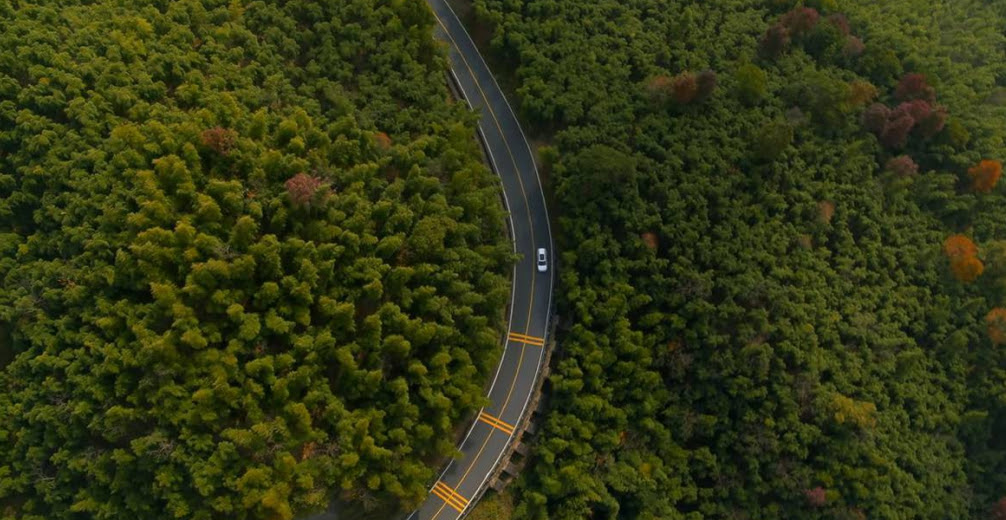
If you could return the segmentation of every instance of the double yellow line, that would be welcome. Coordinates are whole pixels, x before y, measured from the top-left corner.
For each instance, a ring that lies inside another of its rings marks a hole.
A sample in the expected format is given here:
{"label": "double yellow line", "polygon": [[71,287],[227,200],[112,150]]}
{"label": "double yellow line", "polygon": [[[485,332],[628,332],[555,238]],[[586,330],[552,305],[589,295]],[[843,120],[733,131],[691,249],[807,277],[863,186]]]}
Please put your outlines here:
{"label": "double yellow line", "polygon": [[478,419],[483,422],[509,435],[513,433],[515,427],[499,419],[488,414],[483,411],[480,414]]}
{"label": "double yellow line", "polygon": [[469,501],[441,481],[438,481],[431,491],[448,505],[460,512],[464,510]]}
{"label": "double yellow line", "polygon": [[511,341],[519,342],[535,346],[545,346],[544,338],[541,338],[514,332],[510,332],[509,337]]}
{"label": "double yellow line", "polygon": [[[473,80],[498,131],[511,162],[525,203],[525,208],[532,239],[532,243],[536,243],[534,225],[528,200],[520,174],[519,167],[504,133],[499,120],[469,63],[443,21],[437,16],[437,21],[444,33],[454,46]],[[431,492],[445,502],[434,515],[431,520],[437,520],[448,505],[462,514],[468,505],[468,501],[439,480]],[[468,461],[468,466],[456,485],[461,486],[475,467],[487,446],[491,437],[487,435],[480,448]],[[500,408],[504,411],[512,396],[524,359],[525,349],[520,349],[518,363],[506,396]],[[517,333],[511,333],[508,339],[528,345],[544,346],[544,339]],[[513,431],[513,427],[491,416],[484,418],[480,416],[481,420],[502,431]],[[533,275],[531,279],[530,301],[527,312],[527,319],[529,324],[533,309],[535,281],[537,277]]]}

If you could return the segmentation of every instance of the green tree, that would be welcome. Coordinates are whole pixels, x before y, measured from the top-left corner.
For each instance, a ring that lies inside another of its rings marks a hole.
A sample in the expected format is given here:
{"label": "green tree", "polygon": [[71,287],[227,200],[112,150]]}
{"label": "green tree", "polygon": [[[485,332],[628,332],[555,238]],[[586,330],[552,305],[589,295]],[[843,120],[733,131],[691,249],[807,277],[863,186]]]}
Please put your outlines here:
{"label": "green tree", "polygon": [[478,397],[495,362],[512,252],[503,234],[498,181],[481,162],[471,113],[446,98],[444,49],[431,37],[435,19],[419,2],[221,3],[186,0],[164,4],[111,2],[0,4],[0,268],[0,517],[22,520],[88,518],[290,519],[324,508],[334,495],[406,511],[424,498],[435,461],[454,453],[450,435],[459,420],[479,406]]}
{"label": "green tree", "polygon": [[[1003,303],[989,246],[1006,232],[1001,189],[975,196],[967,171],[984,157],[996,157],[1006,133],[1006,106],[995,82],[1006,70],[995,57],[1006,40],[994,27],[1006,13],[990,3],[897,1],[787,2],[609,0],[530,3],[475,0],[477,19],[492,28],[491,52],[505,68],[531,129],[562,158],[550,174],[559,215],[554,228],[564,262],[557,294],[562,352],[550,375],[550,404],[531,464],[515,487],[515,517],[536,519],[881,518],[984,518],[1006,488],[1006,454],[998,434],[1005,426],[1003,348],[991,345],[985,315]],[[711,97],[697,110],[654,110],[650,90],[638,88],[641,79],[715,66],[732,95]],[[979,256],[988,266],[976,284],[955,281],[938,251],[945,236],[965,232],[983,246]],[[940,108],[929,102],[932,127],[914,121],[918,103],[899,109],[897,85],[907,65],[927,76],[950,116],[939,130]],[[892,155],[880,140],[893,112],[910,117],[901,153],[918,168]],[[891,161],[907,177],[894,179],[886,166]]]}
{"label": "green tree", "polygon": [[767,76],[766,72],[750,62],[740,66],[735,74],[735,78],[737,82],[737,91],[740,98],[743,102],[750,104],[755,104],[762,100],[767,94]]}
{"label": "green tree", "polygon": [[770,161],[779,158],[784,151],[792,144],[794,136],[794,131],[791,125],[784,121],[774,121],[765,124],[756,133],[754,142],[755,156],[762,159]]}

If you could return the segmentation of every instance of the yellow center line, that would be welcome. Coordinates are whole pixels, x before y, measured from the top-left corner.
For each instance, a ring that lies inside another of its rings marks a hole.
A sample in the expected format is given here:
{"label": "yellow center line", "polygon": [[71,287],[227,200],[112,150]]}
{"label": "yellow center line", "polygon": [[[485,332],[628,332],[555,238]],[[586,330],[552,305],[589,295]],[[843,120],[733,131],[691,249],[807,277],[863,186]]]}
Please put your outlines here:
{"label": "yellow center line", "polygon": [[[454,45],[461,59],[469,73],[475,85],[485,102],[485,106],[492,118],[499,133],[513,165],[525,204],[532,241],[534,244],[534,228],[530,210],[530,206],[517,163],[497,117],[485,93],[478,82],[474,72],[454,38],[443,22],[435,16],[439,25]],[[499,411],[503,413],[512,396],[520,370],[522,366],[525,349],[521,349],[517,366],[506,397]],[[487,436],[477,453],[470,461],[466,470],[458,482],[457,487],[460,488],[480,458],[492,436]],[[533,309],[534,297],[534,288],[537,275],[532,273],[530,297],[525,332],[529,330],[530,321]],[[431,519],[437,520],[447,504],[446,502]]]}
{"label": "yellow center line", "polygon": [[446,504],[448,504],[455,508],[457,507],[450,503],[450,499],[448,495],[444,494],[440,489],[434,488],[430,492],[442,500]]}
{"label": "yellow center line", "polygon": [[456,493],[450,488],[442,482],[436,487],[434,491],[445,503],[460,511],[464,510],[468,503],[464,498]]}
{"label": "yellow center line", "polygon": [[511,332],[509,335],[509,339],[514,341],[537,346],[545,346],[544,338],[540,338],[532,336]]}
{"label": "yellow center line", "polygon": [[479,420],[509,435],[513,433],[514,427],[505,422],[486,413],[482,412],[479,417]]}
{"label": "yellow center line", "polygon": [[449,505],[461,512],[467,505],[469,501],[441,481],[439,481],[434,487],[433,491],[448,505]]}

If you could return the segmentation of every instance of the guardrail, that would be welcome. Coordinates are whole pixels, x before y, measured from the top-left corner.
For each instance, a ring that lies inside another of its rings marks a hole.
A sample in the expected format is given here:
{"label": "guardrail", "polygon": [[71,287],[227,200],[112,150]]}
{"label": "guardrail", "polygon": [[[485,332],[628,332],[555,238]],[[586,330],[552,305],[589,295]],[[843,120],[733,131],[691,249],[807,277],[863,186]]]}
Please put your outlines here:
{"label": "guardrail", "polygon": [[[469,504],[475,506],[506,466],[504,462],[510,460],[522,435],[528,428],[532,415],[539,409],[542,387],[550,372],[551,357],[555,343],[555,332],[558,321],[553,309],[548,309],[553,319],[549,320],[549,330],[546,336],[545,356],[535,382],[534,394],[517,422],[517,426],[506,449],[499,458],[489,478],[485,479],[469,500]],[[490,165],[500,182],[500,194],[508,217],[506,221],[507,231],[516,254],[513,224],[509,201],[505,191],[502,187],[502,179],[499,174],[495,159],[487,143],[480,126],[476,126],[477,136]],[[471,102],[465,96],[459,80],[453,68],[448,68],[448,84],[455,97],[463,100],[468,104],[470,109],[475,110]],[[459,515],[459,520],[468,515],[472,508],[467,508]],[[553,272],[557,267],[556,255],[553,255]],[[505,321],[509,324],[509,304]],[[506,333],[502,342],[506,342]]]}
{"label": "guardrail", "polygon": [[[501,463],[494,469],[490,477],[476,492],[471,499],[471,504],[476,504],[493,484],[498,481],[501,474],[506,470],[507,466],[504,462],[510,461],[522,440],[521,438],[525,432],[531,429],[531,419],[535,412],[540,411],[542,394],[544,382],[550,374],[551,358],[556,346],[555,335],[558,320],[558,316],[554,314],[547,337],[545,356],[535,384],[534,395],[529,402],[517,424],[512,442],[508,445],[500,459]],[[523,464],[517,470],[523,469]],[[532,429],[532,434],[536,433]]]}

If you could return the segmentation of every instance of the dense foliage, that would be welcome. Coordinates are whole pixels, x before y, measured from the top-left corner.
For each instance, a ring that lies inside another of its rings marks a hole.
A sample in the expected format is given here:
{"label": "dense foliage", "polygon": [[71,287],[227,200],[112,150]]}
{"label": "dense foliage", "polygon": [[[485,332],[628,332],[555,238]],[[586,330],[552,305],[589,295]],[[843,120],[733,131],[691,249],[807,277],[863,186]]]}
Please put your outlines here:
{"label": "dense foliage", "polygon": [[496,181],[480,161],[471,112],[448,99],[443,51],[432,37],[433,16],[422,2],[354,0],[270,2],[180,1],[0,1],[0,369],[0,519],[283,519],[324,506],[334,490],[362,504],[392,500],[407,508],[422,499],[437,460],[454,452],[452,431],[462,416],[478,405],[483,383],[496,358],[510,253],[506,243]]}
{"label": "dense foliage", "polygon": [[[1002,2],[901,0],[806,1],[802,6],[786,0],[475,0],[477,20],[491,31],[490,51],[502,70],[509,70],[523,117],[548,145],[541,153],[555,189],[561,257],[560,315],[563,319],[551,406],[533,468],[519,486],[516,518],[558,519],[1001,518],[1006,507],[1006,337],[1006,194],[999,180],[1006,127],[1005,11]],[[713,91],[699,100],[696,73],[714,71]]]}

